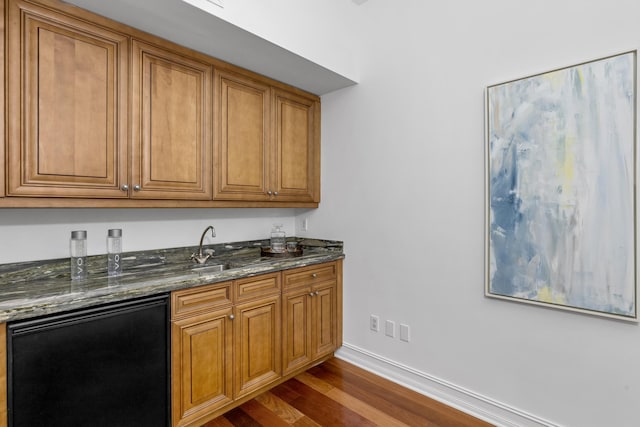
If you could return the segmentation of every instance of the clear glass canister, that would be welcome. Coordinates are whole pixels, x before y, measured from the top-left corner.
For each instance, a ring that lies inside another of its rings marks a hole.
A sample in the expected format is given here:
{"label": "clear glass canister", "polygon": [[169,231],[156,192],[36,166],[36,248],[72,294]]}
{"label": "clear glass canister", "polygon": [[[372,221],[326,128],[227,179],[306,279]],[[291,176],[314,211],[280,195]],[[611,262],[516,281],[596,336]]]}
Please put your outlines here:
{"label": "clear glass canister", "polygon": [[107,237],[107,266],[108,276],[119,276],[122,272],[121,254],[122,252],[122,229],[109,229]]}
{"label": "clear glass canister", "polygon": [[71,279],[74,280],[85,279],[87,276],[87,267],[86,263],[87,257],[87,248],[86,244],[87,234],[88,233],[84,230],[71,231],[70,248],[70,271]]}
{"label": "clear glass canister", "polygon": [[271,233],[270,246],[271,244],[271,251],[277,253],[281,253],[285,252],[286,248],[286,235],[282,228],[282,224],[274,224]]}

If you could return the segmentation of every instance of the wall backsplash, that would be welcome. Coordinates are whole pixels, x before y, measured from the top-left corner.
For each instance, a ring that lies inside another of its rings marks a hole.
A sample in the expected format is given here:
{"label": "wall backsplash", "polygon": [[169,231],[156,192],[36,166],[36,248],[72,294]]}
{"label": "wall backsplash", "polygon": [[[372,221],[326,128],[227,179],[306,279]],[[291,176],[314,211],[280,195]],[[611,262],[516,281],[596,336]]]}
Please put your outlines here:
{"label": "wall backsplash", "polygon": [[88,230],[88,255],[106,254],[106,231],[111,228],[121,228],[123,233],[123,250],[128,251],[197,245],[203,230],[210,224],[216,228],[216,237],[205,236],[205,244],[211,244],[224,242],[268,238],[273,223],[282,223],[288,236],[295,236],[295,210],[291,209],[0,209],[0,264],[27,261],[69,257],[69,238],[72,230]]}

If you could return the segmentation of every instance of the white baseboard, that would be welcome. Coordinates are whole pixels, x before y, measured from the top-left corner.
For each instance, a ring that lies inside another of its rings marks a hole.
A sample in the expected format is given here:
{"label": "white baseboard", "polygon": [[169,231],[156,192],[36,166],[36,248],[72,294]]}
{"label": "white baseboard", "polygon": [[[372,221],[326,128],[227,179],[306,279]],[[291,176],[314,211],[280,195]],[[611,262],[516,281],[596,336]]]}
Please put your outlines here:
{"label": "white baseboard", "polygon": [[401,364],[345,342],[342,347],[336,352],[335,356],[389,380],[455,408],[475,417],[500,427],[561,427],[558,425],[510,406],[433,376]]}

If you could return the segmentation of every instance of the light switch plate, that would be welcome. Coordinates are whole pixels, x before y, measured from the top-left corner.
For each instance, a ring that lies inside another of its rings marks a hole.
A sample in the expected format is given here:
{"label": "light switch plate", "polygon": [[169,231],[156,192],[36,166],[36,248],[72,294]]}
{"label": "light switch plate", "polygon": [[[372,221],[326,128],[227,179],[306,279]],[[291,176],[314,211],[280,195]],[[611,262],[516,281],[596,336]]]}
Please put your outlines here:
{"label": "light switch plate", "polygon": [[395,322],[388,320],[386,320],[385,325],[385,335],[386,335],[393,338],[394,336],[395,338]]}
{"label": "light switch plate", "polygon": [[409,326],[405,324],[400,324],[400,340],[405,342],[409,342],[410,338],[409,330]]}

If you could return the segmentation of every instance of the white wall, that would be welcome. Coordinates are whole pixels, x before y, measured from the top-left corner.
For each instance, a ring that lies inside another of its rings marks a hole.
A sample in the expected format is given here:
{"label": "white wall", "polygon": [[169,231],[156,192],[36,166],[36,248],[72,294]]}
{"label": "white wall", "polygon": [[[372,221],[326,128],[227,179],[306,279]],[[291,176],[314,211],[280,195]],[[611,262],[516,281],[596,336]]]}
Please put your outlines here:
{"label": "white wall", "polygon": [[215,239],[208,234],[203,243],[210,244],[268,238],[273,224],[281,223],[287,235],[295,235],[294,209],[0,209],[0,264],[5,263],[69,257],[69,233],[73,230],[83,229],[88,231],[88,254],[93,255],[106,253],[106,236],[108,228],[123,228],[123,251],[130,251],[189,246],[197,246],[203,231],[210,224],[217,230]]}
{"label": "white wall", "polygon": [[[488,299],[483,296],[484,186],[483,90],[487,85],[636,48],[640,39],[640,3],[629,0],[586,2],[576,0],[524,2],[505,0],[431,2],[370,0],[358,8],[360,16],[351,23],[361,84],[323,96],[323,199],[319,209],[293,212],[289,210],[18,210],[0,209],[0,263],[66,256],[68,231],[87,227],[91,236],[103,235],[112,225],[124,228],[126,250],[195,244],[207,224],[215,225],[220,241],[266,238],[274,218],[282,220],[288,233],[306,216],[311,221],[308,235],[345,240],[345,344],[382,361],[463,391],[463,400],[480,399],[519,415],[532,414],[531,419],[567,426],[633,426],[638,425],[640,332],[637,325],[578,314]],[[369,313],[412,326],[410,344],[368,330]],[[101,238],[89,245],[91,253],[100,253]]]}
{"label": "white wall", "polygon": [[[640,360],[640,330],[637,324],[484,298],[484,157],[483,90],[489,85],[637,48],[640,41],[640,2],[624,0],[584,2],[579,0],[523,2],[506,0],[430,2],[370,0],[361,7],[359,63],[361,84],[323,96],[323,201],[319,209],[309,214],[318,235],[345,240],[345,343],[373,359],[402,367],[464,391],[463,398],[488,402],[536,422],[572,426],[639,426]],[[370,313],[411,326],[410,344],[368,330]]]}

